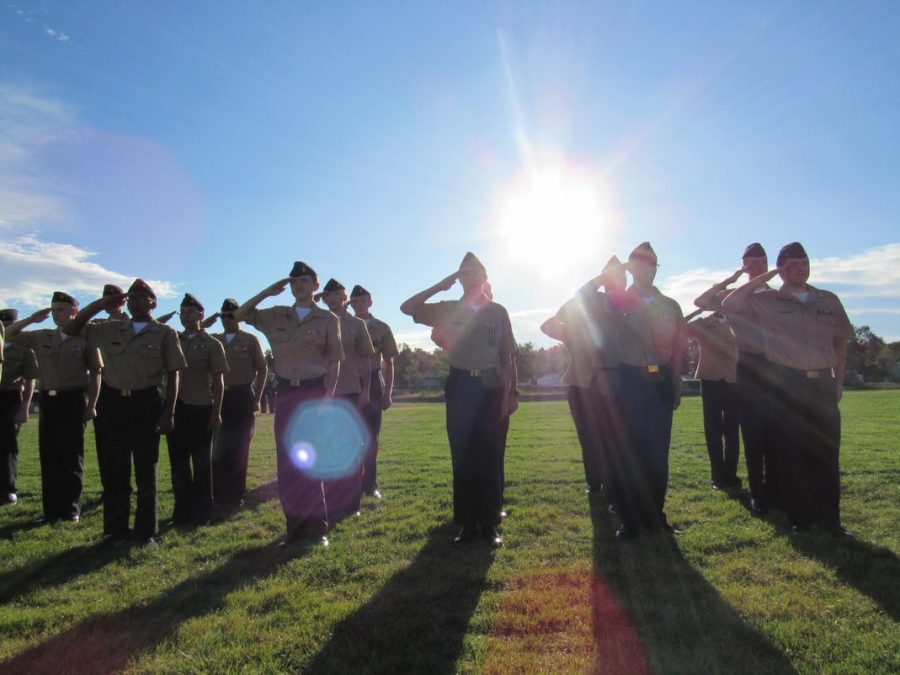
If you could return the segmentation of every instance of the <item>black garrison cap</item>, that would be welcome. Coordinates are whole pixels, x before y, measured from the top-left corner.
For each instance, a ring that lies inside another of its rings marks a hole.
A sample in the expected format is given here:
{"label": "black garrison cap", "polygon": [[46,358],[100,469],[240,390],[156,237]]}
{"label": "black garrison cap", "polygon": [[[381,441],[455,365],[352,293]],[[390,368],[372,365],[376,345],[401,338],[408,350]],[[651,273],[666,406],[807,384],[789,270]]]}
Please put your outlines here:
{"label": "black garrison cap", "polygon": [[112,284],[106,284],[103,288],[102,294],[105,298],[107,296],[123,294],[124,290],[120,287],[116,285]]}
{"label": "black garrison cap", "polygon": [[331,277],[322,289],[323,292],[329,292],[342,290],[346,290],[345,286],[335,279]]}
{"label": "black garrison cap", "polygon": [[52,294],[51,303],[56,302],[62,302],[70,304],[75,307],[78,307],[79,305],[78,301],[72,296],[64,292],[57,291]]}
{"label": "black garrison cap", "polygon": [[138,278],[131,285],[128,290],[128,294],[133,294],[138,295],[143,294],[148,296],[154,300],[156,300],[156,295],[152,288],[142,279]]}
{"label": "black garrison cap", "polygon": [[351,298],[360,296],[371,295],[370,292],[360,285],[358,284],[353,287],[353,288],[350,294]]}
{"label": "black garrison cap", "polygon": [[290,273],[288,276],[291,278],[296,278],[302,276],[309,276],[318,279],[317,274],[312,268],[305,263],[300,261],[295,261]]}
{"label": "black garrison cap", "polygon": [[760,243],[755,242],[748,245],[745,249],[742,255],[742,258],[758,258],[767,257],[766,251]]}
{"label": "black garrison cap", "polygon": [[464,267],[477,266],[486,272],[486,269],[482,262],[471,252],[467,252],[464,257],[460,264],[459,269],[463,269]]}
{"label": "black garrison cap", "polygon": [[649,242],[641,242],[629,255],[629,260],[633,260],[636,259],[651,265],[656,265],[658,260],[656,253]]}
{"label": "black garrison cap", "polygon": [[229,313],[233,312],[239,308],[239,304],[236,299],[230,298],[226,298],[223,302],[220,311],[222,313]]}
{"label": "black garrison cap", "polygon": [[18,310],[10,308],[0,310],[0,322],[7,323],[14,322],[18,320]]}
{"label": "black garrison cap", "polygon": [[193,295],[190,293],[185,293],[185,294],[181,302],[181,307],[194,307],[198,309],[202,312],[206,310],[205,309],[201,302]]}
{"label": "black garrison cap", "polygon": [[785,260],[793,258],[807,258],[808,256],[803,246],[798,242],[793,242],[784,246],[780,251],[778,255],[776,265],[780,268]]}

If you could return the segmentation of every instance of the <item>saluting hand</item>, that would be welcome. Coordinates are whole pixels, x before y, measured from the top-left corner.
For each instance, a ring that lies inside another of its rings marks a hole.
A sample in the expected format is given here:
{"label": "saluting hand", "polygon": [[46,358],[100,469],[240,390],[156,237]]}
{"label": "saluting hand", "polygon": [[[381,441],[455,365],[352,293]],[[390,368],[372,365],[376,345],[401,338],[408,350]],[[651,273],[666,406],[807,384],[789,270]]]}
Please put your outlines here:
{"label": "saluting hand", "polygon": [[459,276],[459,272],[457,271],[446,277],[435,285],[441,291],[447,291],[454,285],[457,280]]}
{"label": "saluting hand", "polygon": [[33,313],[29,318],[29,323],[40,323],[47,319],[51,313],[51,308],[44,308]]}
{"label": "saluting hand", "polygon": [[202,321],[200,326],[205,329],[209,328],[215,324],[219,317],[221,313],[216,312]]}
{"label": "saluting hand", "polygon": [[105,310],[109,310],[117,308],[127,296],[127,293],[113,294],[101,297],[101,307]]}
{"label": "saluting hand", "polygon": [[289,278],[285,278],[276,282],[270,286],[264,291],[267,296],[272,297],[279,295],[285,290],[291,279]]}
{"label": "saluting hand", "polygon": [[173,311],[166,314],[162,315],[157,318],[157,322],[165,324],[177,313]]}
{"label": "saluting hand", "polygon": [[743,274],[747,271],[747,267],[741,267],[736,271],[729,277],[722,282],[721,286],[728,286],[736,282],[740,277]]}

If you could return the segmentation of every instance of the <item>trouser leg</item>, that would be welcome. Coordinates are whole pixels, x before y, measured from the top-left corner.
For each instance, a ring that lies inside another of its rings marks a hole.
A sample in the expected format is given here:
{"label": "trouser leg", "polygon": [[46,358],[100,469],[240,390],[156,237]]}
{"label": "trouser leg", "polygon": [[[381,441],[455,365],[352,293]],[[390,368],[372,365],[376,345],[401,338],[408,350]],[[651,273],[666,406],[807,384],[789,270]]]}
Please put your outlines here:
{"label": "trouser leg", "polygon": [[1,391],[0,396],[0,497],[4,497],[9,494],[15,494],[17,490],[18,444],[18,425],[16,421],[22,404],[22,396],[20,391]]}
{"label": "trouser leg", "polygon": [[724,416],[723,395],[721,381],[701,380],[701,394],[705,440],[710,461],[711,479],[716,486],[726,486],[728,477],[723,456]]}
{"label": "trouser leg", "polygon": [[599,458],[598,454],[596,421],[598,413],[598,407],[595,392],[589,387],[578,387],[573,385],[568,387],[568,402],[575,426],[578,439],[581,447],[585,477],[588,487],[592,489],[599,489],[602,483]]}

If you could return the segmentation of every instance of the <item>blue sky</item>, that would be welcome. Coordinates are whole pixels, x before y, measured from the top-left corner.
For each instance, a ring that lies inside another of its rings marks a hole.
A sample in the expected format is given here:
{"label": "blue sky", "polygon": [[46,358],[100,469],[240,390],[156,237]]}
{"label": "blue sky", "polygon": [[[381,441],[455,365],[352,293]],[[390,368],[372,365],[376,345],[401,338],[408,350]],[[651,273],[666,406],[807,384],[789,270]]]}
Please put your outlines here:
{"label": "blue sky", "polygon": [[812,283],[839,292],[855,324],[867,324],[887,338],[900,340],[900,4],[893,2],[341,3],[5,2],[0,7],[0,284],[0,304],[33,311],[58,287],[89,301],[105,283],[141,276],[158,284],[161,312],[175,308],[186,290],[216,308],[225,295],[244,300],[287,273],[296,258],[349,285],[361,283],[373,292],[376,314],[390,323],[402,341],[427,347],[427,335],[397,310],[403,299],[452,272],[469,249],[487,265],[497,299],[510,309],[518,339],[549,345],[536,328],[614,253],[623,257],[642,240],[650,240],[660,255],[658,285],[688,307],[693,296],[737,267],[745,244],[761,240],[773,260],[781,244],[800,239],[812,256]]}

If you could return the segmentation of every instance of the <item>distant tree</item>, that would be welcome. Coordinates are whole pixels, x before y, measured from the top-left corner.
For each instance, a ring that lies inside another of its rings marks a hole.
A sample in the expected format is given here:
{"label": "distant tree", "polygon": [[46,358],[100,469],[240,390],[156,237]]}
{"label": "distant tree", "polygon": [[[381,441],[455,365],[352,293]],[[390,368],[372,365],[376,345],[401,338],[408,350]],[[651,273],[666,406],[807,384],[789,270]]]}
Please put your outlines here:
{"label": "distant tree", "polygon": [[854,327],[854,337],[848,345],[846,380],[851,382],[861,377],[866,381],[883,381],[887,374],[887,364],[880,357],[881,353],[885,348],[884,340],[872,331],[868,325]]}

